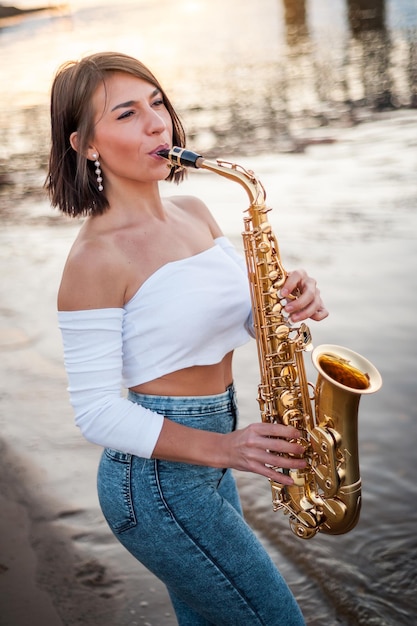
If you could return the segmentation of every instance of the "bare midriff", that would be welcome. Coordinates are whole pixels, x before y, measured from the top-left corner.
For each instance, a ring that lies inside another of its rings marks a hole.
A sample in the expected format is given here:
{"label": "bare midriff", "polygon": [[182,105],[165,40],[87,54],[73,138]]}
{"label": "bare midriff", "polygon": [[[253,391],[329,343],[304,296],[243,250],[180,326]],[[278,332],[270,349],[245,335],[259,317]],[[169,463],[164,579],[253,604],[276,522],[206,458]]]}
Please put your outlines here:
{"label": "bare midriff", "polygon": [[233,352],[229,352],[219,363],[213,365],[197,366],[182,369],[145,383],[129,388],[133,392],[150,395],[171,396],[194,396],[213,395],[223,393],[233,381],[232,370],[232,360]]}

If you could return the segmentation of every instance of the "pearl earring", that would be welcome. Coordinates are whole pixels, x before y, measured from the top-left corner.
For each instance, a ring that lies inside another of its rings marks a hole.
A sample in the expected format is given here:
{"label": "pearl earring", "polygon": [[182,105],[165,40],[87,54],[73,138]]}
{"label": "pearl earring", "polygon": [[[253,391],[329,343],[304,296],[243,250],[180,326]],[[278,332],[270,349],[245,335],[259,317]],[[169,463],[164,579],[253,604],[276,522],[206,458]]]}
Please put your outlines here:
{"label": "pearl earring", "polygon": [[99,154],[95,153],[92,156],[95,160],[94,164],[96,168],[95,172],[97,176],[97,185],[99,192],[103,191],[103,187],[102,182],[103,180],[101,174],[100,163],[98,159],[98,155]]}

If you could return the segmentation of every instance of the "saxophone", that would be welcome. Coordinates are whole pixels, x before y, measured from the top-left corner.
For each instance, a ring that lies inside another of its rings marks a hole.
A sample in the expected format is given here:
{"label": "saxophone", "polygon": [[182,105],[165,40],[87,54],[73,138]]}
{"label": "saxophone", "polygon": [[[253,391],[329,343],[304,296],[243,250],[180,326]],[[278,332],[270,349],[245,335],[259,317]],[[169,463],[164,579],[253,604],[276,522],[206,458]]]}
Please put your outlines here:
{"label": "saxophone", "polygon": [[[258,400],[262,421],[292,425],[302,433],[298,440],[305,448],[306,468],[299,470],[281,470],[293,478],[293,484],[289,486],[280,484],[278,467],[276,480],[270,480],[273,510],[281,510],[288,515],[291,530],[298,538],[309,539],[319,532],[334,535],[350,532],[358,522],[361,504],[361,481],[359,469],[358,438],[358,408],[361,395],[374,393],[381,387],[382,381],[378,370],[365,358],[349,349],[335,345],[320,345],[313,350],[310,331],[305,322],[296,328],[289,321],[284,309],[286,302],[280,295],[280,289],[286,280],[287,274],[281,262],[277,240],[268,221],[265,190],[253,172],[223,160],[209,161],[194,152],[177,147],[157,153],[169,160],[169,167],[190,167],[206,169],[238,183],[246,190],[251,202],[244,218],[244,230],[242,234],[251,294],[253,316],[261,379],[258,388]],[[303,352],[311,352],[312,362],[318,373],[315,387],[307,381]]]}

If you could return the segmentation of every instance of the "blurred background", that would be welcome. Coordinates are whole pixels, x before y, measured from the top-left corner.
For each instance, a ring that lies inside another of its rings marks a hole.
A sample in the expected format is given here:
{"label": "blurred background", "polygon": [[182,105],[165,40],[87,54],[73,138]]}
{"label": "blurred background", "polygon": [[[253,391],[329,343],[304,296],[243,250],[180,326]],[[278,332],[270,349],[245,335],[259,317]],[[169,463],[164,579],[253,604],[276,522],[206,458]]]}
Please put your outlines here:
{"label": "blurred background", "polygon": [[[49,90],[54,73],[63,62],[102,50],[118,50],[138,57],[155,72],[182,117],[188,136],[188,147],[207,156],[232,160],[255,170],[266,187],[272,219],[286,267],[305,267],[317,280],[331,315],[325,322],[311,325],[314,343],[337,343],[362,353],[378,367],[385,382],[381,391],[360,401],[359,436],[363,502],[359,526],[339,538],[320,535],[306,543],[294,537],[283,514],[272,512],[268,481],[248,475],[237,475],[247,518],[286,577],[302,607],[308,626],[414,626],[416,622],[417,522],[415,454],[417,425],[415,312],[417,308],[417,4],[415,0],[80,0],[62,3],[17,2],[0,4],[0,390],[1,459],[10,458],[20,466],[12,475],[2,466],[0,476],[9,476],[13,488],[2,504],[3,484],[0,478],[0,503],[7,532],[19,528],[12,513],[4,518],[7,503],[19,500],[19,521],[27,517],[38,585],[48,593],[62,621],[42,623],[93,626],[124,626],[142,623],[165,626],[176,624],[165,594],[113,540],[100,514],[95,491],[95,471],[100,451],[83,440],[75,427],[68,402],[55,309],[56,292],[65,258],[80,225],[52,211],[42,189],[49,149]],[[247,203],[242,188],[206,172],[191,172],[182,190],[203,197],[228,236],[239,246],[243,212]],[[260,418],[255,396],[259,376],[254,343],[238,351],[235,362],[242,425]],[[10,585],[5,605],[0,604],[0,626],[29,626],[28,616],[16,618],[24,589],[19,587],[13,604]],[[0,561],[0,592],[6,577]]]}
{"label": "blurred background", "polygon": [[148,0],[112,1],[76,0],[63,4],[46,3],[42,10],[38,0],[26,0],[15,7],[0,3],[0,93],[0,182],[17,188],[6,187],[6,197],[31,191],[32,173],[44,168],[48,147],[48,94],[53,74],[61,63],[100,50],[119,50],[138,57],[152,68],[167,90],[183,117],[191,146],[198,150],[215,155],[233,153],[253,155],[270,151],[302,151],[308,142],[325,138],[329,127],[354,125],[383,112],[417,107],[417,6],[414,0],[256,0],[241,2],[234,0],[185,0],[152,2]]}

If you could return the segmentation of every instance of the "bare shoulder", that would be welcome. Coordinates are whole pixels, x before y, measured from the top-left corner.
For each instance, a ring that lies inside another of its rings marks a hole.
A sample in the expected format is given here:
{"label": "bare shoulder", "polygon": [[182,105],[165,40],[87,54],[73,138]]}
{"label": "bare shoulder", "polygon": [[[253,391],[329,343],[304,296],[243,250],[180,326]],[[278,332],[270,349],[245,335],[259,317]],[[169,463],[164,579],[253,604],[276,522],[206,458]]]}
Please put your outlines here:
{"label": "bare shoulder", "polygon": [[123,306],[126,284],[123,258],[110,238],[90,236],[80,232],[71,249],[65,265],[58,294],[58,310],[80,310],[104,308],[117,308]]}
{"label": "bare shoulder", "polygon": [[213,238],[220,237],[222,233],[221,229],[206,204],[199,198],[195,196],[185,195],[179,195],[175,196],[171,196],[169,200],[188,214],[194,218],[200,220],[206,224],[209,228]]}

